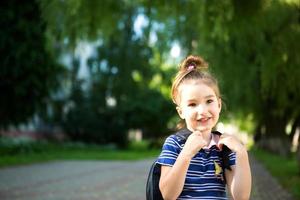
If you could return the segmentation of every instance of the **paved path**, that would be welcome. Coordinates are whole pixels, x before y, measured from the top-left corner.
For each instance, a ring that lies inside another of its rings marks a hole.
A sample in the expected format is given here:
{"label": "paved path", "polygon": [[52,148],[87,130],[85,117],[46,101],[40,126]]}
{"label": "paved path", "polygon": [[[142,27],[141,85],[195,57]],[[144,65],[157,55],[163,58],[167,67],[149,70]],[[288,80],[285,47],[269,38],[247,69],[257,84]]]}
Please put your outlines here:
{"label": "paved path", "polygon": [[145,183],[148,167],[152,162],[148,160],[133,162],[107,161],[62,161],[16,167],[0,169],[0,200],[77,200],[81,199],[94,200],[94,199],[101,200],[140,200],[144,199]]}
{"label": "paved path", "polygon": [[[152,160],[145,160],[141,161],[84,161],[61,161],[6,168],[0,169],[0,200],[79,200],[83,199],[90,200],[145,200],[145,183],[148,171],[151,164]],[[265,170],[258,162],[251,158],[251,164],[253,179],[253,186],[251,199],[256,200],[291,200],[291,198]]]}
{"label": "paved path", "polygon": [[290,194],[281,187],[278,182],[275,178],[271,176],[269,172],[265,170],[264,166],[251,156],[250,155],[250,160],[252,175],[252,187],[251,200],[293,200],[293,199]]}

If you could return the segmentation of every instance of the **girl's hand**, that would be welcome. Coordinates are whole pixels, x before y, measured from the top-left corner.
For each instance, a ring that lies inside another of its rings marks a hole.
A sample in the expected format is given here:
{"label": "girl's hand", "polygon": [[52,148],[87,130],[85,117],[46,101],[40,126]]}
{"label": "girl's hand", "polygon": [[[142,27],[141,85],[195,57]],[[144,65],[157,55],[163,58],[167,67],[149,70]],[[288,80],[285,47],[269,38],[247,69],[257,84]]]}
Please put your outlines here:
{"label": "girl's hand", "polygon": [[239,152],[245,150],[246,150],[246,149],[242,143],[241,144],[240,140],[235,137],[236,136],[226,134],[222,134],[220,137],[218,144],[218,146],[221,150],[222,148],[222,146],[225,145],[234,152]]}
{"label": "girl's hand", "polygon": [[207,145],[207,141],[205,141],[201,132],[202,131],[194,131],[188,138],[183,148],[182,153],[190,158],[192,158],[198,153],[200,149]]}

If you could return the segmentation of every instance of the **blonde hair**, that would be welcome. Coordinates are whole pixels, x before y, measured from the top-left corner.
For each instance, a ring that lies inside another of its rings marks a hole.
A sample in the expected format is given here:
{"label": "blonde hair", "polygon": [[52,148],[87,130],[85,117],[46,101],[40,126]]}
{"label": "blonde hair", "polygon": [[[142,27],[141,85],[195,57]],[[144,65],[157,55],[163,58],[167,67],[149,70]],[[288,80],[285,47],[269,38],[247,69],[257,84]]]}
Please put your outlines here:
{"label": "blonde hair", "polygon": [[[221,96],[217,80],[212,76],[208,70],[208,63],[202,58],[200,56],[190,55],[182,61],[179,67],[179,70],[176,75],[173,81],[171,92],[173,102],[177,105],[179,105],[180,101],[179,96],[180,98],[180,93],[179,89],[180,85],[188,80],[199,80],[203,83],[212,88],[218,98],[221,98]],[[178,128],[182,128],[184,127],[182,123],[178,124]]]}

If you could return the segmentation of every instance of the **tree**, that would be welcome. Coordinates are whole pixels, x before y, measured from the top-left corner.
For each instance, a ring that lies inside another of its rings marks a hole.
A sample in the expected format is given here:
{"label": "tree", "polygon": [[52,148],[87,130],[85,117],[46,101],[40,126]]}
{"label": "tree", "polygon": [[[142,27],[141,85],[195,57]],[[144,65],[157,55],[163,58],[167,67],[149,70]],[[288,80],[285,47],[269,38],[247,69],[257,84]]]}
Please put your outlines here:
{"label": "tree", "polygon": [[[73,108],[69,112],[66,119],[65,126],[68,133],[73,139],[91,142],[106,143],[115,143],[122,147],[127,146],[127,132],[131,129],[142,129],[146,137],[151,138],[158,138],[167,134],[167,123],[169,119],[174,113],[175,109],[171,108],[171,101],[169,101],[160,93],[159,89],[150,87],[154,77],[160,73],[159,66],[155,66],[151,65],[150,61],[152,57],[152,50],[148,45],[149,38],[146,36],[141,37],[136,35],[134,31],[134,22],[139,12],[138,8],[126,3],[123,7],[123,13],[118,20],[118,27],[112,30],[110,35],[106,37],[98,37],[102,39],[97,50],[97,54],[91,57],[88,62],[89,70],[89,78],[86,82],[88,86],[86,91],[81,91],[79,87],[70,99],[74,104]],[[75,96],[79,97],[81,101],[73,101]],[[103,29],[99,25],[99,33]],[[115,102],[113,106],[109,101]]]}
{"label": "tree", "polygon": [[62,71],[62,67],[55,63],[53,58],[46,48],[45,31],[45,23],[42,19],[39,7],[35,0],[21,2],[13,0],[11,1],[5,1],[1,2],[0,11],[1,15],[0,24],[1,28],[0,37],[0,48],[1,64],[0,71],[0,88],[1,92],[0,105],[0,127],[4,128],[11,124],[16,124],[28,120],[35,112],[44,107],[48,99],[49,95],[58,85],[58,76]]}

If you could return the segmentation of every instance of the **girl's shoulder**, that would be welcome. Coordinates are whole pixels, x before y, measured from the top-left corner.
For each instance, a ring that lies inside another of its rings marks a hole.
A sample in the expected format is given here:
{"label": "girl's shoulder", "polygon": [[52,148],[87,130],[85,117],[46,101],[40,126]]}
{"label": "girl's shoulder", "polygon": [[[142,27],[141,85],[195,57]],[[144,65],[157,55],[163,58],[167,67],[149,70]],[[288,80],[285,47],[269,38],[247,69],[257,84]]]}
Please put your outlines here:
{"label": "girl's shoulder", "polygon": [[175,146],[182,148],[183,148],[184,145],[186,141],[186,138],[183,137],[175,133],[173,134],[168,136],[165,141],[165,145],[167,144]]}
{"label": "girl's shoulder", "polygon": [[175,146],[179,146],[177,147],[183,148],[184,145],[187,139],[192,132],[185,128],[184,128],[182,129],[181,129],[176,132],[175,132],[171,135],[166,138],[165,143],[166,144],[173,144]]}

